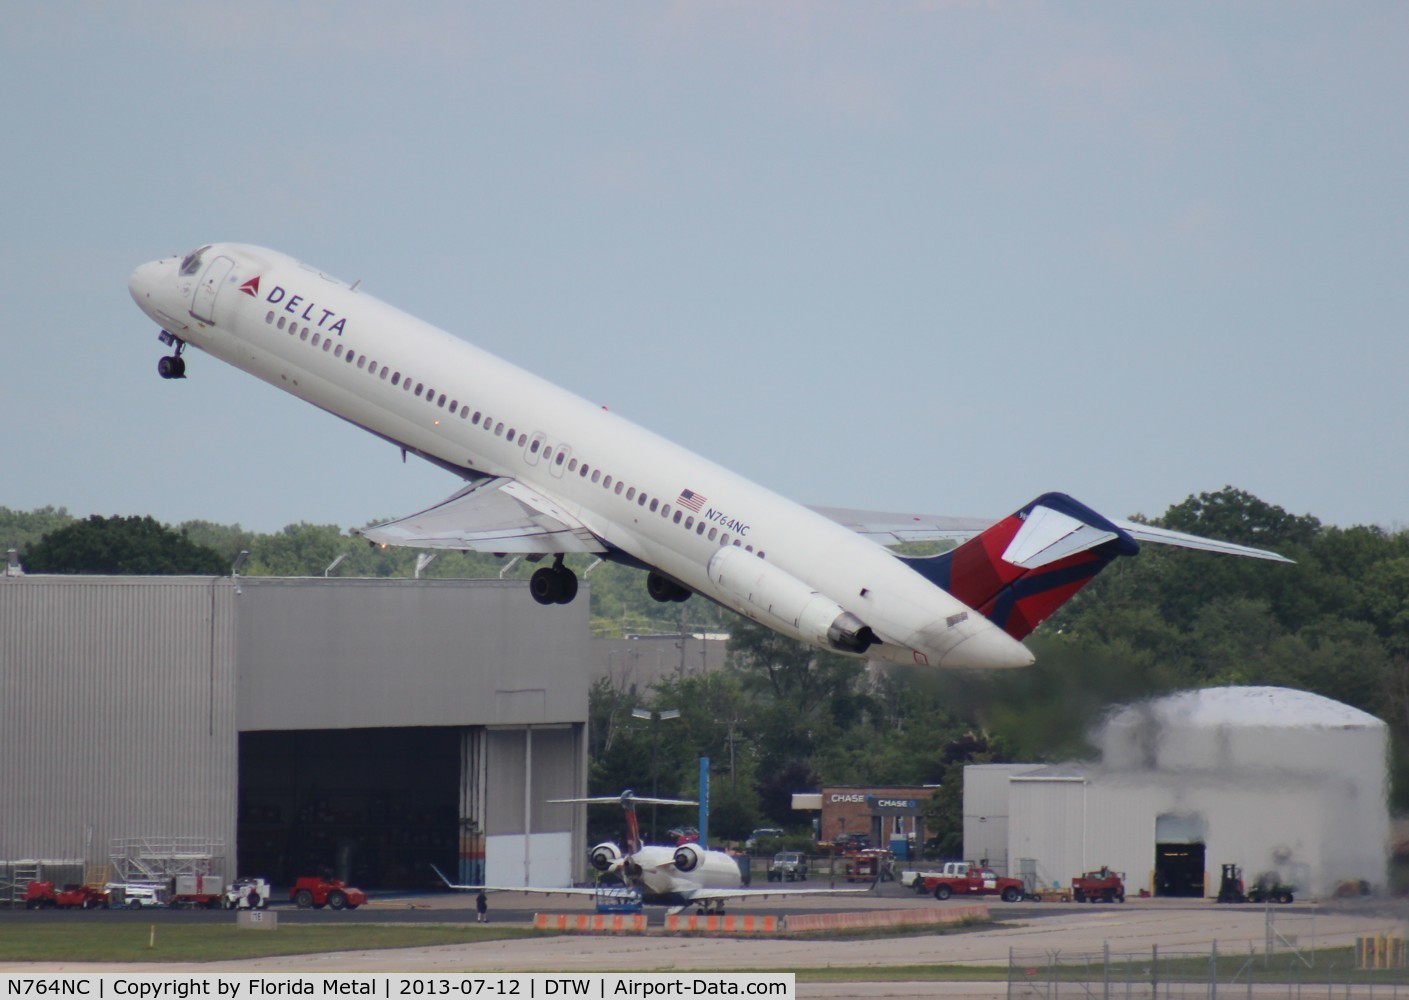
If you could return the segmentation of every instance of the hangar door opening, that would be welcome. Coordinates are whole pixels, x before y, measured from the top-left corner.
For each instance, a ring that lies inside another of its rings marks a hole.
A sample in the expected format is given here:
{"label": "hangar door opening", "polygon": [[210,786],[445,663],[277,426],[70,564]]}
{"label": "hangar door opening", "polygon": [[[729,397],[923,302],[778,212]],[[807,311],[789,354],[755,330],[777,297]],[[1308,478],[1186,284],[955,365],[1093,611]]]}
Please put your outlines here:
{"label": "hangar door opening", "polygon": [[1206,874],[1205,844],[1207,824],[1201,813],[1159,815],[1156,819],[1155,866],[1154,892],[1156,896],[1181,897],[1202,897],[1206,895]]}
{"label": "hangar door opening", "polygon": [[431,864],[446,872],[456,871],[461,801],[462,728],[455,727],[409,727],[368,729],[242,732],[239,737],[239,803],[237,841],[238,874],[267,877],[277,885],[287,885],[301,875],[332,874],[364,889],[440,885]]}

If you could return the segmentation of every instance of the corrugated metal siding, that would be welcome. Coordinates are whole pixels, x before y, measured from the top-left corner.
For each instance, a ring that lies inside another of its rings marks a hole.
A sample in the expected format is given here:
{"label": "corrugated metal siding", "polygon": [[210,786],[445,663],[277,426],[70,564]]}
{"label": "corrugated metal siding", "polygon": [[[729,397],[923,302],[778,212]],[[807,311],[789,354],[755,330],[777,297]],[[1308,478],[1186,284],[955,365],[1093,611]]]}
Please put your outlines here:
{"label": "corrugated metal siding", "polygon": [[1086,787],[1082,780],[1041,780],[1020,777],[1012,780],[1010,790],[1009,861],[1015,869],[1019,859],[1030,858],[1037,862],[1037,874],[1043,884],[1068,884],[1071,876],[1083,870],[1085,825],[1084,806]]}
{"label": "corrugated metal siding", "polygon": [[526,584],[518,581],[404,580],[242,579],[239,600],[239,726],[241,730],[351,728],[411,725],[487,725],[584,722],[591,668],[586,599],[565,606],[542,607],[531,599]]}
{"label": "corrugated metal siding", "polygon": [[186,578],[23,577],[0,580],[0,832],[0,858],[81,856],[91,863],[106,862],[110,838],[143,836],[198,837],[224,842],[227,854],[234,854],[236,763],[233,588],[228,579]]}

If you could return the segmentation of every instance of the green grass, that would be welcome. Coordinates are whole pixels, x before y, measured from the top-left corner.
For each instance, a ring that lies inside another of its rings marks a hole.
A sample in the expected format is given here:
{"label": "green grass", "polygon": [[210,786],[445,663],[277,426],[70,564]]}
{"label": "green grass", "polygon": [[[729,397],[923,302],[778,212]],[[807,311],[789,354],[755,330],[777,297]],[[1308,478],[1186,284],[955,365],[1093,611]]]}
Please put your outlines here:
{"label": "green grass", "polygon": [[238,929],[234,926],[118,923],[76,924],[66,921],[30,924],[7,923],[0,937],[0,961],[174,962],[219,961],[326,952],[421,947],[469,943],[530,936],[539,932],[519,928],[448,925],[409,926],[399,925],[335,926],[282,926],[272,931]]}

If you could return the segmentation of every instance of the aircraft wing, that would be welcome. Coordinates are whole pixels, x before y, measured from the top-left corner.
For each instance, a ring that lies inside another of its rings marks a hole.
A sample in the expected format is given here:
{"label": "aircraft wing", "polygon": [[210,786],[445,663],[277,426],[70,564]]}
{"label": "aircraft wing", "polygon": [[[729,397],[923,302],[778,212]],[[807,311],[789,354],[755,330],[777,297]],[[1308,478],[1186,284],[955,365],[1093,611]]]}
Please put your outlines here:
{"label": "aircraft wing", "polygon": [[[997,519],[912,514],[814,506],[811,509],[885,546],[891,546],[906,542],[951,540],[961,541],[977,535],[995,523]],[[1238,556],[1288,563],[1293,561],[1272,551],[1233,543],[1204,538],[1168,529],[1110,518],[1111,523],[1122,529],[1138,542],[1168,545]]]}
{"label": "aircraft wing", "polygon": [[605,545],[577,519],[553,501],[512,478],[498,477],[476,481],[442,502],[415,514],[353,532],[377,544],[433,549],[467,550],[494,553],[536,553],[540,554],[605,553]]}
{"label": "aircraft wing", "polygon": [[863,887],[821,888],[701,888],[688,893],[688,899],[690,903],[707,900],[747,899],[759,899],[769,896],[792,895],[832,895],[870,893],[874,887],[874,884]]}
{"label": "aircraft wing", "polygon": [[596,887],[537,887],[518,885],[473,885],[452,883],[444,873],[435,865],[430,865],[448,889],[475,892],[481,891],[490,892],[520,892],[552,895],[556,894],[594,896],[600,894]]}

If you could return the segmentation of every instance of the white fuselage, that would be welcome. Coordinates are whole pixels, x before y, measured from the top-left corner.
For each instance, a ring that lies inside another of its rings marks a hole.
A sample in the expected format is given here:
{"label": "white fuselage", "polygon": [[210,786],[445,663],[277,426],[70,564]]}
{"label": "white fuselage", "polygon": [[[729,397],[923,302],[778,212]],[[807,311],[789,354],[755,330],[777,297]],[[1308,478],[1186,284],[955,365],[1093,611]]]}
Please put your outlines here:
{"label": "white fuselage", "polygon": [[[1020,667],[1032,661],[1025,647],[869,540],[614,414],[283,254],[241,244],[216,244],[204,249],[182,275],[180,257],[139,266],[128,283],[135,301],[157,324],[180,340],[446,467],[518,480],[552,500],[612,549],[776,631],[826,647],[798,614],[775,614],[755,592],[777,591],[778,579],[739,583],[750,571],[743,554],[768,563],[768,572],[857,617],[881,640],[864,654],[897,662],[949,667]],[[705,499],[698,510],[683,510],[680,499],[685,490]]]}
{"label": "white fuselage", "polygon": [[649,845],[640,848],[629,860],[640,867],[640,875],[635,878],[649,901],[672,901],[689,898],[702,889],[737,889],[742,887],[741,870],[737,861],[722,852],[700,850],[698,865],[688,873],[681,873],[675,865],[675,848]]}

